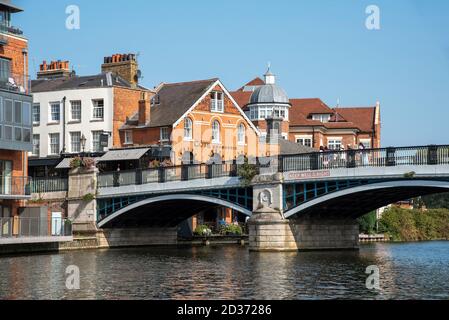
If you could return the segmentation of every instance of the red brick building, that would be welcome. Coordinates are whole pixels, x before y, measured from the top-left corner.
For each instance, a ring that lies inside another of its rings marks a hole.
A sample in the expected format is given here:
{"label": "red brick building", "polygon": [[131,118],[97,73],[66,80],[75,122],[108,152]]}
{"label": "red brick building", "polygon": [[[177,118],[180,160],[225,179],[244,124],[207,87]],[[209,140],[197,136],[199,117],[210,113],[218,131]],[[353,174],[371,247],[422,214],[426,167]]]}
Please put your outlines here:
{"label": "red brick building", "polygon": [[[283,118],[281,131],[284,138],[299,144],[317,149],[324,147],[335,150],[351,147],[356,149],[361,142],[366,148],[381,148],[381,126],[380,103],[369,107],[343,107],[339,106],[334,108],[328,106],[320,98],[306,99],[288,99],[282,89],[276,86],[274,77],[269,70],[265,76],[265,81],[259,78],[254,79],[241,88],[231,94],[258,128],[265,133],[267,125],[265,119],[273,116]],[[261,90],[274,92],[274,100],[263,99],[257,103]],[[278,106],[283,107],[277,111]]]}

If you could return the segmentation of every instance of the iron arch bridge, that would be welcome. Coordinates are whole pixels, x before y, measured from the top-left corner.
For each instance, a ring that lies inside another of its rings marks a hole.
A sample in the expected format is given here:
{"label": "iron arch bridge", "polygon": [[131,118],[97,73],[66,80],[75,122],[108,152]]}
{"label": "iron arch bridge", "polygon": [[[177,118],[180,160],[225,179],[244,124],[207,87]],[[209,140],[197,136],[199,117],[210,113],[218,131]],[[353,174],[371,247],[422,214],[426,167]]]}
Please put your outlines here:
{"label": "iron arch bridge", "polygon": [[97,200],[97,224],[99,228],[142,227],[174,227],[178,225],[182,222],[204,210],[219,207],[227,207],[248,216],[252,214],[253,199],[252,188],[249,187],[245,188],[236,188],[204,190],[200,190],[191,192],[156,194],[150,194],[122,196],[109,198],[101,198]]}
{"label": "iron arch bridge", "polygon": [[283,189],[284,201],[284,216],[287,220],[305,216],[351,218],[357,218],[369,212],[393,203],[403,200],[432,194],[449,192],[449,178],[427,178],[411,179],[404,178],[400,179],[376,179],[354,180],[341,180],[314,182],[305,182],[289,184],[284,185]]}

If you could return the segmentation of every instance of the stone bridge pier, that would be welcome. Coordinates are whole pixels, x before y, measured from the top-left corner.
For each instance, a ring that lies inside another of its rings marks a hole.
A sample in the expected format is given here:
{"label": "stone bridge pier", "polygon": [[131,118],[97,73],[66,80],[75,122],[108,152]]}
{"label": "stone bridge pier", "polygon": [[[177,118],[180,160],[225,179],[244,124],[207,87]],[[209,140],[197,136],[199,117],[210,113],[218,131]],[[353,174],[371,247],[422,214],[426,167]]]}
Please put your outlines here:
{"label": "stone bridge pier", "polygon": [[283,215],[283,186],[281,173],[268,176],[260,176],[255,179],[253,188],[254,200],[254,212],[248,223],[249,233],[250,238],[249,243],[251,251],[277,251],[320,250],[357,250],[359,247],[359,227],[357,221],[353,219],[333,217],[326,217],[319,214],[311,216],[303,216],[293,219],[285,219]]}

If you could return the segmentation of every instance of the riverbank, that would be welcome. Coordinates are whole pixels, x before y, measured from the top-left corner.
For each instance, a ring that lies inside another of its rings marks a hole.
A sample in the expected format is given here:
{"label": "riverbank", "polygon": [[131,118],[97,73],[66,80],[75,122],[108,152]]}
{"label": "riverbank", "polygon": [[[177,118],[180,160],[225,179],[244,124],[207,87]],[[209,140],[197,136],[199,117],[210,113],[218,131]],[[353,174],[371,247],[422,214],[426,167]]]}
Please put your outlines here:
{"label": "riverbank", "polygon": [[405,242],[426,241],[449,240],[449,209],[434,209],[425,211],[419,210],[409,210],[393,207],[384,212],[379,223],[379,232],[387,234],[393,242]]}

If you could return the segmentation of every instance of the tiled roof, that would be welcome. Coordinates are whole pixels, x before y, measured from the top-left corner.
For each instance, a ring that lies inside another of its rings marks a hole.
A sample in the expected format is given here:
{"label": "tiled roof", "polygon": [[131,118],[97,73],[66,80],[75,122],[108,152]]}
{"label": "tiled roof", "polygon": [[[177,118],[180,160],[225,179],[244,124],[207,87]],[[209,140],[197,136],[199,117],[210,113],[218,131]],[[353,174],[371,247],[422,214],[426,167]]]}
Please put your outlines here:
{"label": "tiled roof", "polygon": [[256,78],[252,80],[239,89],[238,90],[238,91],[242,91],[246,88],[244,87],[260,86],[265,85],[265,82],[260,77],[256,77]]}
{"label": "tiled roof", "polygon": [[334,112],[331,108],[326,105],[321,99],[317,98],[312,98],[310,99],[290,99],[290,103],[292,104],[292,111],[296,113],[296,110],[300,110],[302,114],[306,115],[306,117],[307,117],[312,114],[333,114]]}
{"label": "tiled roof", "polygon": [[[70,90],[75,89],[96,88],[116,86],[132,88],[131,84],[119,76],[108,72],[90,76],[75,76],[67,78],[49,79],[45,79],[33,80],[31,83],[32,92],[35,93],[55,91]],[[145,90],[146,88],[139,86],[139,88]]]}
{"label": "tiled roof", "polygon": [[359,129],[364,132],[371,132],[374,130],[375,122],[376,107],[346,107],[342,108],[338,108],[338,113],[342,115],[347,121],[356,124]]}
{"label": "tiled roof", "polygon": [[249,103],[253,92],[245,91],[235,91],[237,92],[232,92],[230,93],[231,95],[240,107],[243,108]]}
{"label": "tiled roof", "polygon": [[[185,114],[218,79],[213,79],[188,82],[164,84],[158,90],[154,99],[157,103],[151,105],[150,122],[144,127],[162,127],[171,126]],[[134,115],[127,124],[126,124],[120,129],[126,129],[134,126],[137,115]]]}

